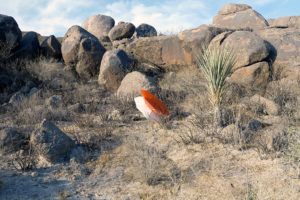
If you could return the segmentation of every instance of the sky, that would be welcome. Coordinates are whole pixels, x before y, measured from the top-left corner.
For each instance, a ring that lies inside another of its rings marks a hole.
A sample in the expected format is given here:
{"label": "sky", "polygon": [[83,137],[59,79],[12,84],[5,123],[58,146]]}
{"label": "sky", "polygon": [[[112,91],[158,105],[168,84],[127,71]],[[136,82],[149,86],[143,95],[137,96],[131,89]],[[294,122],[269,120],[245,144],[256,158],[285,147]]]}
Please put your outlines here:
{"label": "sky", "polygon": [[108,15],[114,18],[116,24],[120,21],[130,22],[137,26],[143,23],[147,23],[155,27],[159,33],[177,33],[184,30],[198,27],[203,24],[211,24],[214,17],[223,6],[229,3],[244,3],[249,5],[255,10],[261,14],[267,19],[272,18],[276,18],[284,16],[291,16],[300,15],[300,0],[238,0],[234,1],[222,0],[218,0],[214,1],[210,0],[138,0],[0,0],[0,14],[8,15],[14,17],[22,31],[34,31],[44,35],[54,35],[58,37],[63,36],[72,25],[80,25],[89,17],[93,15],[100,14]]}

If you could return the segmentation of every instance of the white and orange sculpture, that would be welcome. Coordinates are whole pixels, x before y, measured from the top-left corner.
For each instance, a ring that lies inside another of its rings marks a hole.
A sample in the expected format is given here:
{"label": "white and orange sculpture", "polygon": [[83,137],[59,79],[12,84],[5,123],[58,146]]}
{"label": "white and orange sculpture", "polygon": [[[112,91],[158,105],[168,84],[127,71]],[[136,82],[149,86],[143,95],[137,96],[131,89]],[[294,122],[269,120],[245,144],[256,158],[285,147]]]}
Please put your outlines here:
{"label": "white and orange sculpture", "polygon": [[134,98],[135,103],[137,108],[146,118],[154,121],[159,123],[160,122],[162,117],[165,117],[169,115],[169,113],[166,107],[156,96],[145,90],[141,90],[142,96],[141,96]]}

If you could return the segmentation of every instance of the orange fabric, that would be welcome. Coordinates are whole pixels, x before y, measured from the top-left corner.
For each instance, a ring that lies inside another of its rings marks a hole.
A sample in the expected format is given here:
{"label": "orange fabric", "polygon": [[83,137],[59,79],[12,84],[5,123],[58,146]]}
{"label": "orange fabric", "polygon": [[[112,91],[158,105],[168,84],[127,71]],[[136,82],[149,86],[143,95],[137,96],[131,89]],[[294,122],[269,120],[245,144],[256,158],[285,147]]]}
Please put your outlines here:
{"label": "orange fabric", "polygon": [[169,113],[166,107],[156,96],[145,90],[141,90],[141,92],[145,100],[146,105],[156,114],[164,116],[168,116],[169,114]]}

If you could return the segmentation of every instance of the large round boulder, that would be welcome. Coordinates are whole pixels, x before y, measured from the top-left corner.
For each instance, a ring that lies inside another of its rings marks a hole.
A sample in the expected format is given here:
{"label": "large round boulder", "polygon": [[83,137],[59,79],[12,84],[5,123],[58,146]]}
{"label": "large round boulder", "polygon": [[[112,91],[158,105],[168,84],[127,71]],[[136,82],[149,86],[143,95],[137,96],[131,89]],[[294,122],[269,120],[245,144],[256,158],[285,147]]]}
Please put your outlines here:
{"label": "large round boulder", "polygon": [[300,29],[292,28],[288,28],[284,29],[280,28],[272,28],[256,31],[255,33],[259,35],[263,39],[268,42],[270,47],[271,47],[270,56],[272,60],[273,72],[273,77],[280,78],[286,78],[294,80],[299,80],[300,74]]}
{"label": "large round boulder", "polygon": [[157,36],[157,32],[155,28],[153,26],[146,24],[143,24],[139,25],[136,29],[136,35],[138,38],[141,37],[148,37]]}
{"label": "large round boulder", "polygon": [[217,16],[214,17],[213,21],[213,25],[224,28],[235,29],[247,28],[254,29],[260,29],[264,28],[269,25],[268,24],[268,23],[263,16],[254,10],[248,5],[244,4],[236,4],[230,3],[221,8],[217,15]]}
{"label": "large round boulder", "polygon": [[152,77],[147,76],[141,72],[135,71],[134,72],[128,73],[124,78],[122,81],[120,86],[117,91],[117,95],[121,97],[133,97],[140,96],[141,94],[141,90],[146,90],[152,92],[153,92],[158,89],[155,81]]}
{"label": "large round boulder", "polygon": [[236,31],[231,34],[227,36],[224,40],[222,44],[228,46],[234,50],[234,51],[237,55],[237,61],[233,69],[236,69],[241,67],[246,66],[262,61],[267,58],[269,54],[269,50],[266,44],[263,39],[256,34],[252,32],[246,31]]}
{"label": "large round boulder", "polygon": [[20,45],[22,37],[22,34],[19,28],[17,23],[13,17],[0,14],[0,56],[6,57],[7,56],[11,53],[11,51],[16,49]]}
{"label": "large round boulder", "polygon": [[10,61],[14,61],[18,60],[27,59],[31,60],[37,58],[39,55],[40,51],[40,47],[38,38],[38,34],[35,32],[27,32],[23,37],[21,41],[21,43],[19,49],[10,56],[9,59]]}
{"label": "large round boulder", "polygon": [[116,91],[118,88],[123,78],[126,74],[132,70],[134,63],[134,61],[128,57],[126,53],[122,50],[112,50],[105,53],[101,62],[100,70],[98,79],[98,83],[105,86],[108,90],[112,91]]}
{"label": "large round boulder", "polygon": [[104,15],[98,14],[99,15],[95,15],[88,18],[83,22],[82,27],[94,35],[102,42],[108,42],[109,40],[108,34],[110,30],[114,27],[115,23],[114,19],[112,17]]}
{"label": "large round boulder", "polygon": [[97,38],[93,35],[84,29],[79,26],[75,25],[70,28],[65,35],[63,40],[61,49],[63,58],[66,64],[70,66],[75,69],[79,76],[84,79],[89,79],[97,73],[104,53],[106,51]]}
{"label": "large round boulder", "polygon": [[124,38],[131,38],[135,31],[135,27],[132,23],[126,22],[122,22],[112,28],[109,33],[108,35],[111,41],[118,40],[120,40]]}
{"label": "large round boulder", "polygon": [[53,58],[60,59],[62,57],[61,52],[61,45],[59,41],[58,41],[54,35],[51,35],[44,40],[41,45],[41,51],[42,55],[48,58]]}
{"label": "large round boulder", "polygon": [[266,62],[259,62],[254,64],[237,69],[230,77],[229,81],[232,82],[242,85],[248,88],[253,88],[251,89],[257,90],[266,88],[267,84],[268,84],[269,72],[269,64]]}

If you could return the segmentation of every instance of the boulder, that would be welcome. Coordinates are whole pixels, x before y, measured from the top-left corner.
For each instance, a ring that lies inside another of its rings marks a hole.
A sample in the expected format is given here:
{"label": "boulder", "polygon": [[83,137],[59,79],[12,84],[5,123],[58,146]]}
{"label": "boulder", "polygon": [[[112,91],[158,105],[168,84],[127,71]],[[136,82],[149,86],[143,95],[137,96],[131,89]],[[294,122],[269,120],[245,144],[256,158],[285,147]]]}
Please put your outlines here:
{"label": "boulder", "polygon": [[22,134],[15,129],[13,128],[5,128],[0,130],[0,152],[3,153],[7,153],[18,150],[22,144],[23,142],[23,138]]}
{"label": "boulder", "polygon": [[162,36],[154,37],[149,37],[139,38],[127,45],[126,50],[127,54],[131,54],[142,62],[148,63],[164,67],[168,67],[185,66],[195,64],[194,59],[194,53],[199,52],[203,45],[208,45],[209,43],[215,36],[223,31],[222,29],[205,25],[203,25],[195,29],[187,30],[182,32],[177,35]]}
{"label": "boulder", "polygon": [[[183,41],[182,47],[184,50],[184,56],[185,54],[187,58],[188,57],[190,63],[192,63],[194,55],[194,53],[199,53],[203,46],[208,46],[210,42],[214,37],[223,32],[224,32],[224,30],[216,27],[204,25],[202,25],[194,29],[188,30],[181,32],[178,34],[178,38]],[[170,50],[172,49],[167,49]],[[174,52],[169,52],[172,53]]]}
{"label": "boulder", "polygon": [[99,69],[100,63],[105,52],[106,51],[97,38],[84,29],[79,26],[75,25],[70,28],[65,35],[63,40],[61,49],[63,58],[66,64],[70,66],[75,69],[79,76],[84,79],[89,79],[97,73]]}
{"label": "boulder", "polygon": [[155,28],[153,26],[146,24],[143,24],[139,25],[136,29],[136,34],[137,38],[142,37],[150,37],[157,36],[157,32]]}
{"label": "boulder", "polygon": [[22,36],[21,30],[19,28],[17,23],[13,17],[0,14],[0,57],[7,57],[12,51],[17,49],[19,46],[21,42]]}
{"label": "boulder", "polygon": [[104,15],[98,14],[99,15],[95,15],[88,18],[83,22],[82,27],[92,34],[96,36],[101,42],[109,42],[110,40],[108,36],[109,31],[114,27],[115,23],[114,19],[112,17]]}
{"label": "boulder", "polygon": [[116,91],[120,85],[121,82],[123,78],[126,74],[132,70],[134,63],[134,61],[128,57],[126,53],[122,50],[112,50],[105,53],[101,62],[100,70],[98,79],[98,83],[105,86],[108,90],[112,91]]}
{"label": "boulder", "polygon": [[38,38],[38,34],[35,32],[27,32],[23,37],[21,41],[21,43],[19,49],[9,57],[10,62],[11,61],[26,59],[32,60],[38,57],[40,52],[40,47]]}
{"label": "boulder", "polygon": [[118,40],[120,40],[124,38],[131,38],[135,31],[135,27],[132,23],[126,22],[127,23],[122,22],[124,23],[120,23],[112,28],[109,32],[108,35],[111,41]]}
{"label": "boulder", "polygon": [[51,122],[46,120],[43,120],[36,130],[31,134],[30,140],[31,146],[32,146],[34,151],[44,158],[50,162],[55,162],[60,161],[61,158],[65,157],[70,150],[71,150],[74,145],[74,143],[70,137],[68,136],[57,127]]}
{"label": "boulder", "polygon": [[140,38],[134,41],[127,46],[126,52],[136,58],[142,62],[150,63],[161,66],[170,66],[180,64],[184,65],[188,62],[183,51],[182,46],[182,41],[176,36],[161,36],[157,37],[148,37]]}
{"label": "boulder", "polygon": [[254,32],[268,42],[271,50],[270,52],[270,56],[272,60],[273,64],[273,77],[277,79],[287,78],[293,80],[298,80],[300,76],[300,39],[299,41],[300,33],[300,29],[290,28],[283,29],[281,28],[271,28],[269,29],[261,30]]}
{"label": "boulder", "polygon": [[240,85],[242,85],[248,88],[252,88],[257,89],[266,88],[268,82],[269,74],[269,64],[266,62],[259,62],[249,66],[243,67],[236,70],[230,77],[228,81],[236,83]]}
{"label": "boulder", "polygon": [[140,96],[141,94],[141,90],[146,90],[150,92],[155,92],[157,88],[157,86],[153,78],[147,76],[140,72],[136,71],[129,73],[124,77],[124,78],[121,83],[120,87],[118,88],[117,93],[118,96],[127,97],[133,97]]}
{"label": "boulder", "polygon": [[272,20],[270,25],[271,27],[280,28],[300,28],[300,16],[285,16],[283,17],[282,17],[275,19]]}
{"label": "boulder", "polygon": [[62,55],[61,54],[61,45],[59,41],[57,40],[55,36],[51,35],[44,40],[41,45],[41,51],[42,55],[48,58],[50,58],[61,59]]}
{"label": "boulder", "polygon": [[233,70],[237,69],[241,67],[246,66],[262,61],[267,58],[269,54],[269,50],[263,39],[256,34],[252,32],[246,31],[236,31],[226,37],[222,44],[222,45],[226,45],[232,48],[237,55],[237,61],[233,68]]}
{"label": "boulder", "polygon": [[273,101],[263,97],[257,94],[256,94],[250,98],[250,101],[256,104],[263,106],[264,111],[266,114],[273,115],[278,115],[280,108],[280,106]]}
{"label": "boulder", "polygon": [[248,129],[252,131],[257,131],[261,129],[262,129],[262,123],[258,120],[253,119],[249,121],[248,125]]}
{"label": "boulder", "polygon": [[213,25],[218,27],[232,29],[262,29],[268,26],[268,22],[266,21],[264,17],[254,10],[248,5],[244,4],[236,4],[230,3],[221,8],[217,15],[217,16],[214,17],[213,21]]}
{"label": "boulder", "polygon": [[126,47],[126,52],[141,61],[141,62],[148,63],[164,67],[168,67],[185,66],[195,64],[194,58],[194,54],[200,51],[203,45],[208,45],[213,38],[224,30],[219,28],[214,27],[205,25],[203,25],[195,29],[187,30],[182,32],[177,35],[162,36],[152,37],[141,37],[128,44]]}

